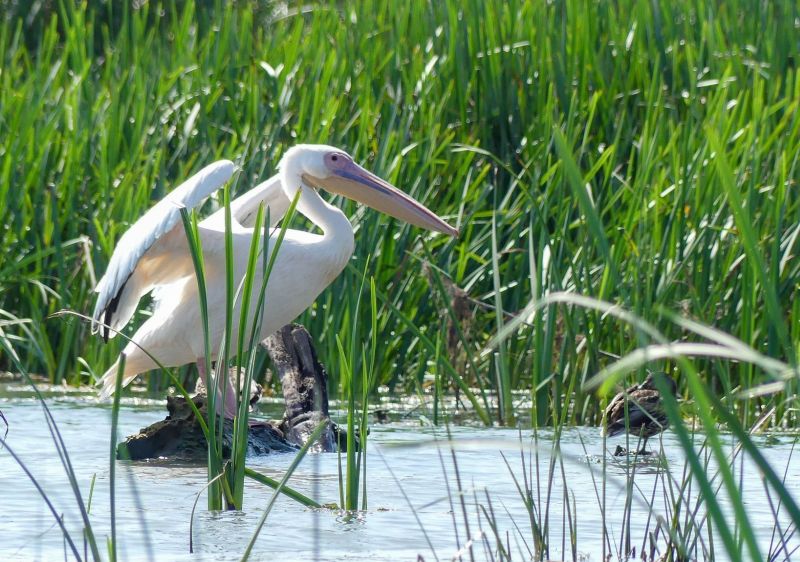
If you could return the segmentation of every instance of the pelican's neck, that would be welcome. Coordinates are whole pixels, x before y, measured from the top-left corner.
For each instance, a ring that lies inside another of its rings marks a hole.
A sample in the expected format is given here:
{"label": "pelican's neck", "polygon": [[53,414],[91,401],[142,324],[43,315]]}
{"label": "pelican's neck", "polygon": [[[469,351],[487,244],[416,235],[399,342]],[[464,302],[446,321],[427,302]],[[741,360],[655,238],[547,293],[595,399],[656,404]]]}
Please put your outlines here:
{"label": "pelican's neck", "polygon": [[320,255],[321,261],[325,263],[326,275],[332,281],[343,269],[354,252],[354,235],[351,223],[342,211],[326,202],[315,189],[302,185],[301,192],[297,205],[297,210],[319,227],[323,232],[320,242],[327,250]]}
{"label": "pelican's neck", "polygon": [[283,178],[283,187],[288,199],[293,200],[298,190],[300,194],[297,204],[297,210],[322,230],[324,240],[333,244],[349,257],[352,253],[354,244],[352,225],[341,210],[327,203],[314,188],[310,187],[304,183],[299,173],[292,173],[289,169]]}
{"label": "pelican's neck", "polygon": [[297,210],[310,220],[322,230],[326,238],[353,237],[352,225],[342,211],[338,208],[331,205],[324,200],[315,189],[302,184],[300,189],[301,193],[297,205]]}

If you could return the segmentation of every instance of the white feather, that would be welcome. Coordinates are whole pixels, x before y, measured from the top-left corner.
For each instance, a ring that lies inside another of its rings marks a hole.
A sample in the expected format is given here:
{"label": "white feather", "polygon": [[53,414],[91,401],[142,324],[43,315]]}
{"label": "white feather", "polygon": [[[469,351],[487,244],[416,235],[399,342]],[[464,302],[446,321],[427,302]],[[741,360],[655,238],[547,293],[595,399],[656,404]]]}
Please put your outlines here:
{"label": "white feather", "polygon": [[[280,176],[276,175],[257,185],[231,202],[231,216],[240,225],[245,228],[253,228],[258,208],[262,204],[269,209],[270,227],[274,227],[284,216],[291,203],[283,189]],[[224,231],[224,208],[221,208],[200,223],[201,227]]]}
{"label": "white feather", "polygon": [[[93,315],[92,332],[97,332],[108,307],[149,254],[158,246],[157,242],[171,232],[180,223],[180,209],[195,207],[230,179],[235,169],[233,162],[221,160],[206,167],[171,192],[154,206],[125,232],[118,242],[105,273],[95,289],[98,295]],[[132,283],[130,289],[120,302],[112,320],[112,327],[117,330],[126,325],[142,296],[152,289],[155,280],[143,275]],[[170,269],[158,271],[159,282],[168,282],[170,278]],[[115,332],[111,331],[107,337],[114,337]],[[186,257],[184,251],[181,259]]]}

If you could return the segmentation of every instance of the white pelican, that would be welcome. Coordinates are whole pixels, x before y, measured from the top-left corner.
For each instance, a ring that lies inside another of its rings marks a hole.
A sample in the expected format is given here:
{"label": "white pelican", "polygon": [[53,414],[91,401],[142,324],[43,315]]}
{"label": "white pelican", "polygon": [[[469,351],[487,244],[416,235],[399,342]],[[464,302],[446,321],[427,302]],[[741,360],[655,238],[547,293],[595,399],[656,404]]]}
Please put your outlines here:
{"label": "white pelican", "polygon": [[[267,284],[264,313],[259,341],[300,315],[341,272],[354,251],[353,227],[341,210],[326,203],[317,192],[317,187],[342,195],[417,226],[455,236],[457,231],[417,201],[355,163],[349,155],[333,146],[301,145],[289,149],[279,164],[279,173],[231,202],[235,283],[238,288],[246,270],[255,214],[262,203],[269,207],[271,227],[282,218],[299,189],[297,210],[322,230],[322,235],[288,229]],[[223,160],[209,165],[166,196],[128,229],[117,244],[105,273],[95,290],[98,295],[93,315],[92,332],[100,332],[104,340],[112,337],[129,322],[141,297],[154,290],[155,306],[152,316],[141,325],[123,351],[125,358],[123,385],[128,384],[138,374],[158,367],[156,363],[138,347],[144,348],[168,368],[196,362],[201,378],[206,382],[203,334],[196,277],[180,215],[179,207],[194,208],[231,178],[235,168],[232,162]],[[212,358],[216,357],[224,335],[226,291],[224,235],[224,209],[219,210],[198,225],[204,256]],[[103,375],[101,397],[113,393],[118,362]],[[231,418],[235,410],[235,394],[228,381],[224,414]],[[248,318],[253,318],[257,299],[253,298]],[[233,342],[238,336],[238,321],[234,323]],[[234,318],[239,319],[239,302],[234,308]],[[275,241],[269,238],[270,251]],[[254,286],[261,285],[260,275]]]}

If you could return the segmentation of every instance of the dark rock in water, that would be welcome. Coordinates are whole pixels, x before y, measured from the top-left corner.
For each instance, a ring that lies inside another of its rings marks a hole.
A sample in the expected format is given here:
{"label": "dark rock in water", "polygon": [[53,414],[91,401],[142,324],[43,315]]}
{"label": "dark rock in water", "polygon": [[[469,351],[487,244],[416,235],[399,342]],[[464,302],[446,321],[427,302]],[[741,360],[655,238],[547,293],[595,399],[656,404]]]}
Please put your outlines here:
{"label": "dark rock in water", "polygon": [[[320,422],[327,422],[327,428],[311,450],[319,452],[331,452],[346,449],[346,432],[330,421],[327,391],[327,374],[317,358],[310,335],[302,326],[291,323],[263,342],[281,379],[286,407],[284,418],[279,422],[251,421],[248,436],[248,454],[259,455],[297,450],[303,445]],[[168,417],[145,428],[137,434],[129,437],[117,446],[117,458],[137,460],[167,457],[171,459],[189,461],[201,461],[206,458],[207,448],[205,437],[191,407],[183,396],[167,397]],[[224,420],[223,455],[229,458],[231,450],[232,420]],[[206,415],[206,395],[200,393],[191,399],[202,415]],[[251,405],[257,401],[260,392],[251,396]]]}

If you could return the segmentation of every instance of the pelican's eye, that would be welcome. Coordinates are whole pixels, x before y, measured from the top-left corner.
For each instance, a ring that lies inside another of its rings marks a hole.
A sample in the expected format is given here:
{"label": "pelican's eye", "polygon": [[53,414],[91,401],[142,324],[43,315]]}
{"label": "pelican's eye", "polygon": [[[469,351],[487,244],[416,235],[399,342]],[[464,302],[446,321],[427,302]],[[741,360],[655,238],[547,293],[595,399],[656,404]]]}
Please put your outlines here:
{"label": "pelican's eye", "polygon": [[350,157],[343,153],[334,152],[326,154],[325,158],[325,162],[327,166],[331,169],[338,169],[344,166],[351,161]]}

